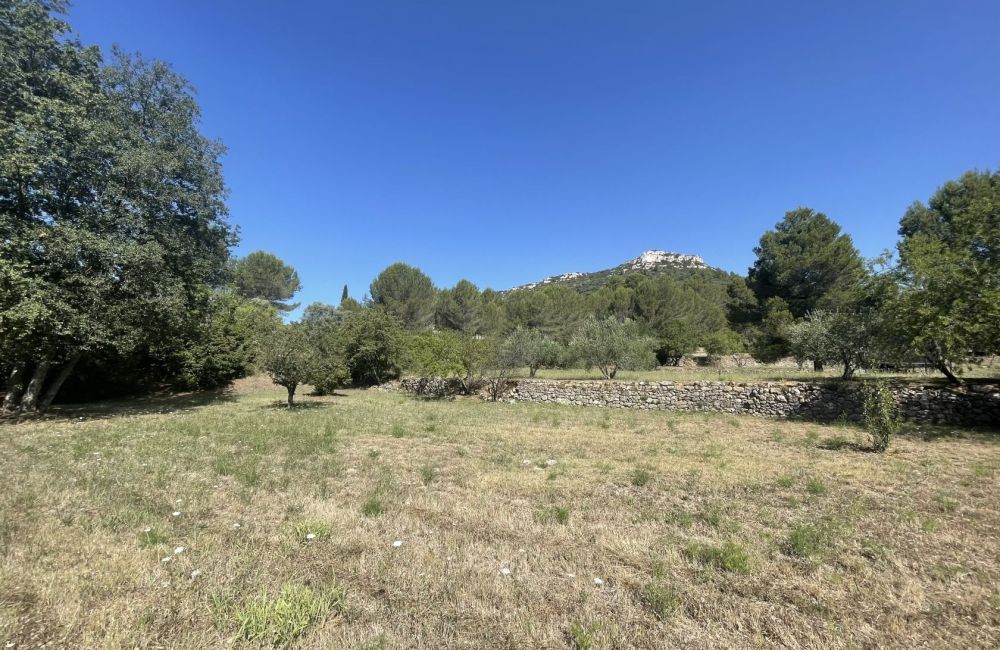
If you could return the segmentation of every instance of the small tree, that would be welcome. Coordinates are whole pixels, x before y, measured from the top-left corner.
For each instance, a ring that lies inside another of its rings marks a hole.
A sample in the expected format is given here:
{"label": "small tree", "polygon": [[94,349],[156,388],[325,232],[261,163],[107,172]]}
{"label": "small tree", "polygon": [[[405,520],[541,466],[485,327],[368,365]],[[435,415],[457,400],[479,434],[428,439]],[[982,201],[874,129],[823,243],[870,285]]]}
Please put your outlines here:
{"label": "small tree", "polygon": [[646,369],[655,367],[654,342],[649,338],[640,335],[634,321],[619,321],[612,317],[601,320],[591,317],[583,322],[570,342],[570,349],[574,357],[588,369],[598,367],[605,379],[614,379],[619,369]]}
{"label": "small tree", "polygon": [[523,355],[509,337],[508,339],[492,347],[490,361],[485,371],[488,397],[492,401],[497,401],[506,394],[512,384],[512,378],[515,371],[523,365]]}
{"label": "small tree", "polygon": [[275,384],[285,387],[287,391],[287,404],[291,408],[297,387],[307,381],[313,369],[314,352],[309,344],[305,329],[299,324],[283,325],[264,348],[262,356],[262,367]]}
{"label": "small tree", "polygon": [[697,330],[687,322],[678,320],[671,320],[665,322],[656,333],[658,341],[657,356],[659,361],[667,365],[677,366],[685,354],[692,352],[697,346]]}
{"label": "small tree", "polygon": [[455,378],[459,380],[464,394],[471,394],[477,387],[491,358],[490,342],[482,337],[473,337],[449,330],[442,330],[412,335],[407,344],[410,370],[425,377]]}
{"label": "small tree", "polygon": [[563,351],[563,346],[536,330],[519,327],[506,338],[503,344],[504,352],[504,357],[517,364],[518,367],[527,367],[530,377],[534,378],[539,368],[544,367],[555,367],[558,363]]}
{"label": "small tree", "polygon": [[872,438],[873,448],[876,452],[884,452],[889,445],[891,437],[897,434],[901,425],[897,406],[888,383],[883,380],[877,380],[864,386],[863,391],[864,400],[863,405],[865,426]]}
{"label": "small tree", "polygon": [[877,355],[878,340],[876,315],[871,310],[857,310],[830,312],[821,310],[809,313],[806,318],[789,326],[786,331],[791,352],[801,364],[808,360],[823,363],[840,363],[843,369],[842,379],[851,379],[857,369],[870,364]]}
{"label": "small tree", "polygon": [[721,365],[721,358],[725,355],[737,353],[743,350],[743,342],[741,337],[736,333],[728,329],[721,329],[710,333],[703,338],[703,346],[714,363]]}

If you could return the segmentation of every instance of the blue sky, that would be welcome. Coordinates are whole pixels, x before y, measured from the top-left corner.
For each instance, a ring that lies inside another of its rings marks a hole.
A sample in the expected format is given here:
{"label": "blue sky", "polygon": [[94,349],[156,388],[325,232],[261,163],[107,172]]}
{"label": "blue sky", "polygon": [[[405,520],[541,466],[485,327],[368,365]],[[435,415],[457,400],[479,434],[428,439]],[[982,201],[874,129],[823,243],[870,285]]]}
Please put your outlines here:
{"label": "blue sky", "polygon": [[170,62],[197,87],[205,134],[224,140],[232,221],[241,227],[241,254],[260,248],[273,252],[298,269],[304,285],[299,300],[337,302],[345,282],[358,298],[381,268],[400,260],[419,266],[443,287],[465,277],[484,287],[505,288],[557,273],[603,269],[652,248],[699,254],[710,264],[743,274],[761,234],[795,206],[808,205],[836,219],[869,257],[895,244],[898,219],[912,200],[925,200],[941,183],[969,169],[1000,167],[1000,2],[993,0],[771,2],[407,1],[322,2],[76,0],[68,18],[85,42],[134,50]]}

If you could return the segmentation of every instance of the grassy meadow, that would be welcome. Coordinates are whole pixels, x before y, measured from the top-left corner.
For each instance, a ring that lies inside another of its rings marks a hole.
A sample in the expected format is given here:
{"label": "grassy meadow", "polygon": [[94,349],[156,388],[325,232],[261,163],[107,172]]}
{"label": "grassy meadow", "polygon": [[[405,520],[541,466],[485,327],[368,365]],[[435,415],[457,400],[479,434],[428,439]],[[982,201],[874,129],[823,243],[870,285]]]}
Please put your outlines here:
{"label": "grassy meadow", "polygon": [[883,456],[864,451],[865,435],[855,428],[721,415],[626,411],[466,400],[426,401],[395,393],[349,390],[328,398],[301,397],[297,409],[280,408],[283,392],[251,380],[230,393],[141,400],[51,412],[49,419],[0,424],[0,643],[8,647],[115,647],[176,648],[289,645],[306,648],[435,648],[994,647],[1000,646],[1000,437],[994,433],[908,427]]}

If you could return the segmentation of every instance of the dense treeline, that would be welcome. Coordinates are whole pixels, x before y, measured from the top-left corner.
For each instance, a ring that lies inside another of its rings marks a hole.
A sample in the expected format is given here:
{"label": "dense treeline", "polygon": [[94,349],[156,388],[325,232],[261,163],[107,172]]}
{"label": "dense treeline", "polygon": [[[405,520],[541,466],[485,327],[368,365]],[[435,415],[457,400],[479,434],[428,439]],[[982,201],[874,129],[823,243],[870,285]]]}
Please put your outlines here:
{"label": "dense treeline", "polygon": [[309,304],[299,322],[286,324],[280,315],[298,308],[291,301],[301,287],[297,272],[274,255],[259,250],[238,261],[230,256],[238,234],[229,223],[220,160],[224,147],[199,132],[199,109],[188,83],[163,63],[113,50],[109,57],[79,42],[60,17],[66,6],[58,0],[6,0],[0,6],[0,249],[0,369],[5,379],[3,409],[17,411],[43,410],[61,393],[78,399],[165,386],[183,389],[211,388],[263,368],[287,389],[290,402],[301,383],[326,393],[340,386],[377,384],[407,371],[453,376],[469,390],[486,379],[496,393],[514,370],[577,364],[597,368],[609,379],[620,369],[675,363],[699,346],[715,356],[744,351],[763,361],[792,356],[817,368],[836,363],[847,379],[859,369],[896,366],[923,358],[956,383],[964,363],[1000,351],[1000,173],[970,172],[940,187],[927,203],[913,204],[900,219],[898,255],[864,261],[848,235],[829,217],[804,207],[792,211],[761,237],[746,278],[712,269],[592,278],[580,286],[553,284],[506,292],[480,289],[466,279],[441,290],[420,269],[398,262],[373,279],[367,296],[357,302],[344,287],[340,305]]}

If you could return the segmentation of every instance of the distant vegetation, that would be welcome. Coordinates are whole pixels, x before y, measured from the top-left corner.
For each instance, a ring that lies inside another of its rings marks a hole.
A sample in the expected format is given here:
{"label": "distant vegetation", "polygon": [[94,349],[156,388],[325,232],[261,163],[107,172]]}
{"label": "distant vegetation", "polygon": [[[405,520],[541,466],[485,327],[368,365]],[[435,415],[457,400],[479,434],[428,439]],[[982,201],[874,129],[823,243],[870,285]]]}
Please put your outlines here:
{"label": "distant vegetation", "polygon": [[296,270],[274,255],[260,250],[238,260],[230,257],[237,233],[228,222],[220,160],[223,146],[199,132],[199,109],[189,84],[163,63],[113,51],[109,58],[79,42],[61,17],[62,3],[16,0],[0,7],[0,37],[5,59],[0,78],[0,338],[5,411],[43,410],[58,397],[81,399],[161,387],[206,390],[263,368],[288,390],[289,404],[301,383],[327,394],[339,386],[379,384],[409,370],[458,378],[469,391],[483,381],[498,386],[518,368],[598,367],[605,376],[677,362],[700,347],[714,359],[743,351],[764,362],[791,356],[821,372],[829,364],[849,379],[860,369],[901,367],[922,359],[957,384],[964,364],[1000,350],[1000,173],[973,171],[940,187],[926,203],[914,203],[900,219],[898,255],[865,261],[835,220],[804,206],[791,211],[759,239],[755,262],[745,278],[678,257],[675,264],[623,267],[504,292],[480,288],[466,280],[442,289],[418,268],[397,262],[378,274],[361,300],[352,299],[345,286],[339,305],[311,304],[297,324],[282,321],[301,285]]}

